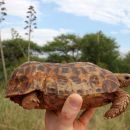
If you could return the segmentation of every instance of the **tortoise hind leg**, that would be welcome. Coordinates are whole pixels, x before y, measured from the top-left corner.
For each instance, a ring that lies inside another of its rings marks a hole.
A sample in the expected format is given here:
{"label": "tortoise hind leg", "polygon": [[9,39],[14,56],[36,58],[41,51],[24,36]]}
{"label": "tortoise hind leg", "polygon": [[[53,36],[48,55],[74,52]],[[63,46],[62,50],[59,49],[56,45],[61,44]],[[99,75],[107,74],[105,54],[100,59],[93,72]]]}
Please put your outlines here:
{"label": "tortoise hind leg", "polygon": [[39,100],[37,96],[36,92],[31,92],[33,93],[30,93],[24,96],[22,102],[22,104],[23,108],[28,109],[32,109],[40,107],[39,106],[40,101]]}
{"label": "tortoise hind leg", "polygon": [[127,107],[129,102],[130,102],[130,96],[124,91],[120,89],[118,90],[114,93],[115,95],[115,96],[112,102],[112,106],[111,106],[110,110],[109,110],[105,113],[105,117],[108,118],[113,118],[119,115],[123,112],[124,112]]}

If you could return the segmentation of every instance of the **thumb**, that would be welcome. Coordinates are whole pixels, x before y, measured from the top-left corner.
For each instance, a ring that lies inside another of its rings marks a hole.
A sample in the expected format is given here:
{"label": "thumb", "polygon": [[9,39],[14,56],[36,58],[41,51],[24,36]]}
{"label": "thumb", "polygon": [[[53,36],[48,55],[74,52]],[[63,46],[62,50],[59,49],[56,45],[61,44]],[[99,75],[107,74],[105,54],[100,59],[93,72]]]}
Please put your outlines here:
{"label": "thumb", "polygon": [[81,96],[77,94],[73,94],[69,96],[65,102],[63,107],[59,116],[60,122],[63,126],[69,127],[72,126],[75,119],[78,113],[79,112],[82,105],[82,103],[83,101]]}

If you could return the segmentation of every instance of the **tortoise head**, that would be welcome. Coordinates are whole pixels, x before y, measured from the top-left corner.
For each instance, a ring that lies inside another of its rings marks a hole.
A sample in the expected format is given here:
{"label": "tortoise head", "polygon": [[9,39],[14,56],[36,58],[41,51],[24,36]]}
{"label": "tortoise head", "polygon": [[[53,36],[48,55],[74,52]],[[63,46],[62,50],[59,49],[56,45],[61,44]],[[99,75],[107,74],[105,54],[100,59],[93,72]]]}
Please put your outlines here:
{"label": "tortoise head", "polygon": [[120,83],[120,87],[123,88],[124,87],[128,87],[130,84],[130,74],[126,73],[115,73],[115,75]]}

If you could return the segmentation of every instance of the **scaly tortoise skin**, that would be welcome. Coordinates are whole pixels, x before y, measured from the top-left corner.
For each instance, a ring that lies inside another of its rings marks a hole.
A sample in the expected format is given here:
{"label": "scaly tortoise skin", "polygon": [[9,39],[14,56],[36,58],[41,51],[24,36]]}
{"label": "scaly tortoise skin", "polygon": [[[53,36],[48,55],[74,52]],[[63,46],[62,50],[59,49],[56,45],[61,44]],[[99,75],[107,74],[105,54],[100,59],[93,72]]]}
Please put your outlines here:
{"label": "scaly tortoise skin", "polygon": [[73,93],[77,93],[81,95],[83,99],[82,109],[87,109],[91,107],[97,107],[102,106],[109,103],[113,103],[111,107],[105,114],[105,118],[112,118],[117,116],[124,112],[130,100],[130,96],[121,88],[129,86],[130,84],[130,74],[125,73],[121,74],[113,73],[109,71],[99,67],[97,65],[87,62],[67,63],[63,64],[57,63],[44,63],[33,61],[27,62],[18,67],[13,73],[10,80],[9,79],[7,90],[6,97],[22,106],[26,109],[43,109],[56,110],[61,109],[66,99],[69,95]]}

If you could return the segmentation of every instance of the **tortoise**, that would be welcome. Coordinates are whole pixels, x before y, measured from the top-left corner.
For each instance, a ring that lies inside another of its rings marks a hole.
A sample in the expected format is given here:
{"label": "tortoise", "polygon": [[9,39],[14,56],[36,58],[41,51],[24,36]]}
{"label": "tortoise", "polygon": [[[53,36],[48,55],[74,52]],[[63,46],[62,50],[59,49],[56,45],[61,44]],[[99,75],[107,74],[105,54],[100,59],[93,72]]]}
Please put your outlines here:
{"label": "tortoise", "polygon": [[124,112],[127,107],[129,102],[130,102],[130,98],[129,94],[122,89],[130,85],[130,74],[124,73],[113,73],[94,64],[89,62],[63,63],[65,64],[59,63],[43,63],[35,61],[31,61],[25,63],[21,65],[13,72],[8,84],[6,93],[6,97],[13,101],[21,106],[26,109],[40,109],[57,110],[61,109],[67,97],[72,93],[76,93],[82,96],[83,100],[82,109],[86,109],[94,107],[99,107],[107,104],[112,103],[110,109],[103,115],[107,118],[113,118],[119,115]]}

